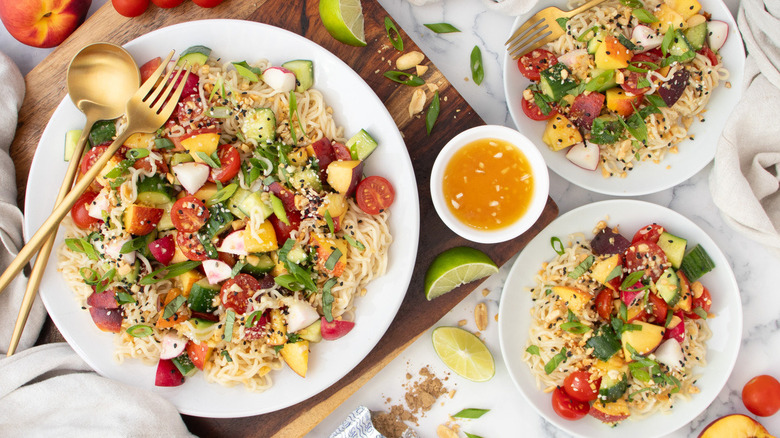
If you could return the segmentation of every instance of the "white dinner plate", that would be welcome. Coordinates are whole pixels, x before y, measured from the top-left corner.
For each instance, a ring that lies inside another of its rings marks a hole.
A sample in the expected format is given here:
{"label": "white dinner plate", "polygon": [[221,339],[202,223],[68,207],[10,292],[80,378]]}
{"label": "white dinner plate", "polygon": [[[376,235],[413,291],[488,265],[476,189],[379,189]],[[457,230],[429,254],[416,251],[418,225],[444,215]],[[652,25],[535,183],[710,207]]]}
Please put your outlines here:
{"label": "white dinner plate", "polygon": [[[713,92],[704,114],[705,122],[694,121],[689,132],[695,140],[683,140],[679,145],[679,154],[667,153],[659,164],[644,160],[624,177],[603,178],[600,167],[595,171],[589,171],[575,165],[565,158],[565,151],[554,152],[541,140],[546,123],[529,119],[523,112],[521,107],[522,93],[531,82],[518,71],[516,60],[512,60],[507,51],[504,57],[504,88],[509,111],[518,130],[526,135],[537,145],[551,170],[570,182],[591,191],[616,196],[635,196],[658,192],[684,182],[703,168],[714,158],[717,142],[729,116],[740,98],[745,58],[742,40],[734,20],[725,4],[719,0],[700,0],[702,10],[712,14],[712,19],[726,22],[729,26],[729,34],[726,42],[720,51],[724,65],[730,71],[730,89],[721,83]],[[527,20],[537,9],[517,18],[509,35]],[[553,0],[543,6],[558,6],[567,11],[566,0]]]}
{"label": "white dinner plate", "polygon": [[[664,436],[688,424],[709,406],[724,386],[734,366],[740,346],[743,316],[737,283],[725,256],[708,235],[690,220],[667,208],[646,202],[633,200],[609,200],[586,205],[564,214],[551,223],[524,248],[511,269],[502,293],[499,310],[499,337],[501,350],[510,376],[527,401],[546,419],[559,428],[575,436],[613,438],[634,438]],[[717,315],[707,321],[713,335],[707,342],[707,366],[695,368],[694,373],[699,376],[696,385],[702,392],[692,395],[690,400],[677,403],[669,413],[655,413],[648,417],[636,420],[628,419],[613,428],[590,416],[574,421],[562,419],[553,411],[550,394],[537,387],[536,380],[522,356],[527,346],[531,319],[530,312],[532,305],[531,295],[527,288],[535,286],[535,276],[543,263],[557,256],[551,246],[551,237],[557,237],[567,243],[569,234],[581,232],[589,239],[596,224],[605,219],[610,227],[618,225],[625,238],[631,239],[636,230],[650,223],[659,223],[671,233],[687,239],[689,249],[700,243],[714,261],[716,268],[701,278],[701,282],[711,293],[713,303],[710,312]]]}
{"label": "white dinner plate", "polygon": [[[184,385],[173,388],[154,387],[155,366],[144,365],[138,360],[127,360],[120,366],[113,358],[113,334],[98,331],[88,312],[82,310],[56,270],[56,257],[51,258],[40,288],[40,294],[51,317],[67,341],[91,367],[104,376],[153,391],[168,399],[184,414],[208,417],[239,417],[266,413],[287,407],[307,399],[330,386],[349,372],[371,351],[390,325],[405,295],[413,270],[419,236],[419,207],[416,181],[409,155],[399,131],[384,105],[365,82],[347,65],[328,51],[309,40],[285,30],[255,22],[232,20],[207,20],[184,23],[160,29],[133,40],[125,46],[140,65],[153,57],[164,56],[173,48],[179,53],[192,45],[206,45],[224,61],[268,59],[275,65],[294,59],[314,60],[315,86],[333,109],[336,123],[344,127],[347,138],[364,127],[378,141],[379,146],[366,163],[365,174],[383,176],[393,183],[396,193],[389,226],[395,240],[389,250],[387,274],[369,283],[366,296],[356,300],[355,328],[346,336],[336,341],[313,344],[306,379],[299,377],[285,365],[282,370],[270,373],[275,385],[263,393],[251,393],[241,385],[229,388],[206,382],[201,375],[188,378]],[[83,127],[85,118],[66,96],[56,110],[42,136],[31,167],[27,189],[25,215],[25,235],[28,239],[51,212],[59,182],[64,176],[67,164],[62,158],[65,132]],[[56,247],[61,246],[63,237],[60,232]]]}

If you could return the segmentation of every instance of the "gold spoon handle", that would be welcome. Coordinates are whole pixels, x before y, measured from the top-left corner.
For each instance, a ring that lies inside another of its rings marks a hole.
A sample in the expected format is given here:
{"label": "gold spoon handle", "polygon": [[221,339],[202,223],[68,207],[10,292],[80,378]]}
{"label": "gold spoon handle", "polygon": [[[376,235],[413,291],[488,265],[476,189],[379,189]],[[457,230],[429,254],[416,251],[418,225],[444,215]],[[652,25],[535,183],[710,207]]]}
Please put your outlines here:
{"label": "gold spoon handle", "polygon": [[[44,242],[34,263],[22,301],[7,353],[9,357],[15,353],[26,323],[52,249],[56,238],[56,232],[53,232]],[[71,157],[65,176],[55,202],[55,206],[60,204],[69,192],[78,169],[87,139],[95,120],[88,119]]]}
{"label": "gold spoon handle", "polygon": [[6,270],[0,277],[0,294],[23,268],[52,232],[56,230],[61,221],[67,214],[78,199],[124,142],[135,130],[128,125],[124,131],[118,135],[116,139],[95,163],[92,167],[54,209],[52,213],[30,239],[28,243],[22,248]]}

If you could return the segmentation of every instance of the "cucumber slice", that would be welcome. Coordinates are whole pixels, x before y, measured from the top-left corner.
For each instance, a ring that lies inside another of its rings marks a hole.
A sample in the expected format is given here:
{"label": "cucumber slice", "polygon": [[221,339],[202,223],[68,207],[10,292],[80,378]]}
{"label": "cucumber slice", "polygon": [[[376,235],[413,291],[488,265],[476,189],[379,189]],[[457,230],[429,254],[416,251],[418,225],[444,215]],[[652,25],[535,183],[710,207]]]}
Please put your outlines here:
{"label": "cucumber slice", "polygon": [[188,353],[185,351],[180,355],[172,359],[171,358],[172,362],[181,373],[184,377],[189,377],[193,375],[197,372],[197,369],[189,357]]}
{"label": "cucumber slice", "polygon": [[680,268],[689,280],[690,282],[694,282],[716,267],[713,261],[701,245],[697,245],[687,254],[683,257]]}
{"label": "cucumber slice", "polygon": [[142,204],[152,206],[168,204],[174,202],[173,188],[166,179],[159,175],[154,175],[140,180],[137,185],[137,201]]}
{"label": "cucumber slice", "polygon": [[300,247],[296,246],[289,251],[287,255],[287,260],[291,262],[296,264],[300,264],[306,261],[307,257],[306,252]]}
{"label": "cucumber slice", "polygon": [[307,168],[300,171],[296,172],[291,181],[294,187],[299,190],[306,188],[310,188],[319,192],[322,188],[319,173],[311,168]]}
{"label": "cucumber slice", "polygon": [[78,140],[81,135],[83,130],[79,129],[71,130],[66,133],[65,140],[64,157],[64,161],[70,161],[77,145]]}
{"label": "cucumber slice", "polygon": [[[573,78],[570,70],[562,63],[558,63],[540,72],[540,90],[546,95],[554,101],[558,101],[570,90],[577,87],[577,83]],[[566,70],[566,74],[562,73]]]}
{"label": "cucumber slice", "polygon": [[684,256],[687,244],[687,240],[671,234],[667,232],[663,232],[660,236],[658,243],[658,246],[663,250],[672,266],[676,269],[678,269]]}
{"label": "cucumber slice", "polygon": [[211,53],[211,49],[205,46],[200,45],[196,45],[188,48],[182,54],[176,64],[180,66],[187,62],[191,65],[205,65]]}
{"label": "cucumber slice", "polygon": [[628,388],[627,373],[621,373],[621,377],[619,380],[610,378],[608,374],[602,377],[602,381],[600,386],[598,400],[605,402],[613,402],[621,398]]}
{"label": "cucumber slice", "polygon": [[252,113],[247,115],[242,123],[241,130],[247,139],[252,138],[257,139],[258,143],[267,142],[271,142],[275,139],[276,121],[275,115],[272,109],[268,108],[258,108]]}
{"label": "cucumber slice", "polygon": [[679,300],[681,298],[680,293],[680,285],[679,278],[672,268],[668,268],[660,276],[655,285],[658,295],[672,308]]}
{"label": "cucumber slice", "polygon": [[378,145],[376,141],[368,132],[362,129],[360,131],[347,141],[346,146],[350,151],[353,160],[365,160],[376,149]]}
{"label": "cucumber slice", "polygon": [[259,193],[254,192],[245,197],[238,205],[238,208],[247,216],[253,217],[254,216],[260,215],[263,220],[272,214],[275,211],[265,203]]}
{"label": "cucumber slice", "polygon": [[189,304],[192,311],[204,313],[211,313],[217,309],[213,302],[215,297],[219,294],[220,290],[219,285],[212,285],[204,278],[193,284],[188,299]]}
{"label": "cucumber slice", "polygon": [[249,196],[251,192],[243,188],[239,187],[233,195],[227,202],[227,207],[233,215],[240,219],[246,218],[246,214],[239,208],[239,206],[245,198]]}
{"label": "cucumber slice", "polygon": [[309,60],[292,60],[281,65],[281,67],[288,69],[295,74],[296,80],[296,92],[302,92],[308,90],[312,86],[314,81],[313,62]]}
{"label": "cucumber slice", "polygon": [[595,54],[598,49],[598,48],[603,41],[604,39],[604,34],[602,33],[598,33],[597,35],[592,38],[588,41],[587,50],[588,53],[592,55]]}
{"label": "cucumber slice", "polygon": [[173,206],[173,202],[162,205],[158,205],[158,207],[164,210],[163,215],[157,225],[157,231],[164,231],[171,230],[175,228],[173,224],[171,219],[170,212]]}
{"label": "cucumber slice", "polygon": [[116,126],[114,120],[105,120],[96,122],[91,129],[88,137],[91,147],[94,147],[106,142],[111,141],[116,135]]}
{"label": "cucumber slice", "polygon": [[172,156],[170,164],[170,167],[172,167],[182,163],[188,162],[192,162],[195,160],[194,159],[191,154],[184,152],[182,153],[176,153]]}
{"label": "cucumber slice", "polygon": [[229,229],[234,218],[233,214],[221,203],[212,206],[209,209],[210,216],[206,226],[207,233],[210,238],[221,234]]}
{"label": "cucumber slice", "polygon": [[668,51],[671,55],[676,56],[682,56],[688,52],[693,50],[690,43],[685,36],[681,31],[676,31],[673,42],[669,48]]}
{"label": "cucumber slice", "polygon": [[707,34],[707,25],[706,21],[694,26],[689,28],[684,31],[684,34],[688,41],[692,49],[696,51],[700,50],[704,45]]}
{"label": "cucumber slice", "polygon": [[241,268],[241,272],[247,273],[255,276],[260,277],[269,272],[274,268],[275,264],[272,258],[267,254],[258,253],[246,256],[245,261],[245,265]]}

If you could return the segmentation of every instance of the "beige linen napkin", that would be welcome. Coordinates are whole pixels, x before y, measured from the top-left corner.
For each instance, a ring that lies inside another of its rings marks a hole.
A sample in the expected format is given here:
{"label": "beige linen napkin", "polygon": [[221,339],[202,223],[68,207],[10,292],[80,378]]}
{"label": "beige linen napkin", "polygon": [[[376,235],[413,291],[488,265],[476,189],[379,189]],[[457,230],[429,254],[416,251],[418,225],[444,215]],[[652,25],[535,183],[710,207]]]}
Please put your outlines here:
{"label": "beige linen napkin", "polygon": [[727,223],[747,237],[773,248],[780,250],[780,156],[780,0],[742,0],[738,18],[738,24],[748,52],[742,98],[732,113],[723,132],[717,148],[713,170],[710,175],[710,189],[714,202],[720,209]]}
{"label": "beige linen napkin", "polygon": [[[38,336],[47,313],[38,298],[34,305],[16,354],[9,358],[5,357],[26,284],[26,278],[20,275],[0,296],[0,375],[0,436],[49,437],[83,437],[87,436],[114,437],[191,437],[174,406],[156,393],[122,384],[99,376],[65,343],[51,344],[30,348]],[[24,95],[24,81],[18,69],[6,55],[0,53],[0,269],[5,269],[23,244],[22,229],[22,215],[16,205],[16,189],[14,165],[8,153],[17,123],[17,117]]]}

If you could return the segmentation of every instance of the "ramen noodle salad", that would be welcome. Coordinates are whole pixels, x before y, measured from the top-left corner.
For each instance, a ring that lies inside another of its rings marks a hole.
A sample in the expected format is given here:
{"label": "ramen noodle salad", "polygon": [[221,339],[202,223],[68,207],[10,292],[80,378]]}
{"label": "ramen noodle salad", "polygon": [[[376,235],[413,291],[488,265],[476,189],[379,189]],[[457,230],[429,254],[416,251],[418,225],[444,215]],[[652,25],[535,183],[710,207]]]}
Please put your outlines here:
{"label": "ramen noodle salad", "polygon": [[[333,341],[347,334],[355,325],[355,296],[365,295],[367,283],[386,272],[391,237],[388,222],[394,191],[388,180],[378,176],[363,177],[363,163],[378,145],[364,129],[348,139],[314,83],[314,63],[308,60],[293,60],[276,67],[267,60],[226,62],[213,55],[208,47],[194,45],[179,58],[195,65],[174,114],[156,133],[131,135],[63,221],[67,241],[58,251],[58,269],[99,330],[115,333],[115,360],[138,359],[157,367],[156,386],[177,386],[199,370],[207,381],[229,386],[240,384],[253,391],[264,391],[273,384],[272,372],[286,364],[303,378],[307,374],[309,349],[316,343]],[[81,161],[80,176],[87,172],[123,126],[123,119],[98,123],[90,133],[90,148]],[[162,64],[157,57],[140,68],[145,79]]]}
{"label": "ramen noodle salad", "polygon": [[588,241],[582,233],[570,235],[567,246],[555,237],[551,243],[558,255],[541,266],[532,289],[531,327],[524,357],[541,390],[552,393],[552,407],[561,417],[573,420],[590,415],[606,423],[614,424],[629,418],[636,419],[661,411],[669,411],[676,403],[683,403],[699,392],[696,383],[698,367],[706,366],[706,340],[712,335],[707,325],[712,299],[709,291],[698,279],[715,266],[699,244],[686,253],[687,241],[655,223],[637,230],[631,242],[602,221],[595,231],[595,237]]}
{"label": "ramen noodle salad", "polygon": [[[730,78],[718,51],[725,41],[728,31],[727,23],[712,19],[696,0],[610,0],[558,24],[565,28],[566,33],[556,40],[521,57],[518,62],[519,71],[533,82],[523,93],[522,110],[530,119],[547,122],[542,140],[554,151],[566,150],[567,158],[575,165],[590,170],[600,169],[605,178],[614,176],[625,177],[642,161],[661,162],[667,153],[676,153],[682,141],[695,138],[689,131],[694,122],[705,120],[706,107],[714,89]],[[584,2],[569,2],[572,8]]]}

